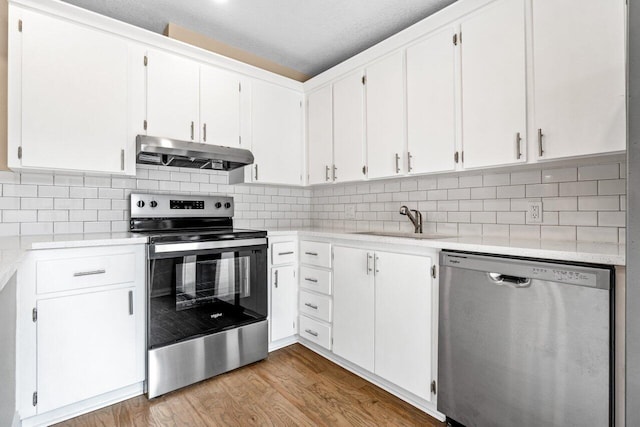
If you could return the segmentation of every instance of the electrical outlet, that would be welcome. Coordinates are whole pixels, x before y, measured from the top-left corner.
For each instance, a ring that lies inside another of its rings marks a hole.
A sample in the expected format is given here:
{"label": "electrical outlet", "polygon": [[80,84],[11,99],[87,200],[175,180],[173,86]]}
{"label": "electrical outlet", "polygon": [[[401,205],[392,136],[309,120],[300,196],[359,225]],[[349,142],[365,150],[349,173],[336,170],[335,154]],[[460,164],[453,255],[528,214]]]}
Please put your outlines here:
{"label": "electrical outlet", "polygon": [[538,224],[542,223],[543,210],[542,206],[542,202],[535,201],[531,201],[527,203],[526,222],[528,224]]}
{"label": "electrical outlet", "polygon": [[345,208],[345,219],[352,220],[356,218],[356,209],[355,205],[346,205]]}

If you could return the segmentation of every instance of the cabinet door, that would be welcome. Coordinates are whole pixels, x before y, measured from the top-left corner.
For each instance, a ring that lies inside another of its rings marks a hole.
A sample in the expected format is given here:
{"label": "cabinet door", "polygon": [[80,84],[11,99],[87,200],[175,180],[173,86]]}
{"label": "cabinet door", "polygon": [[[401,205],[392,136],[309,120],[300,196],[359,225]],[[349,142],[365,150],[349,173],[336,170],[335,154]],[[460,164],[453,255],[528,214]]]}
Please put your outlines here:
{"label": "cabinet door", "polygon": [[399,51],[367,68],[366,73],[366,90],[367,154],[368,178],[376,178],[394,176],[404,172],[404,102],[403,59],[402,52]]}
{"label": "cabinet door", "polygon": [[541,130],[542,136],[536,151],[539,158],[548,159],[626,150],[625,115],[625,0],[592,0],[587,3],[576,0],[557,1],[549,0],[536,0],[532,2],[533,16],[533,45],[535,116],[535,131]]}
{"label": "cabinet door", "polygon": [[430,386],[432,379],[432,302],[431,268],[432,262],[431,257],[381,252],[376,252],[375,268],[376,272],[375,301],[375,373],[380,376],[426,400],[431,400]]}
{"label": "cabinet door", "polygon": [[455,170],[454,156],[456,139],[455,103],[455,47],[452,42],[453,29],[448,28],[435,34],[407,49],[407,89],[408,173],[423,173]]}
{"label": "cabinet door", "polygon": [[295,271],[293,266],[286,266],[272,269],[271,286],[271,311],[270,315],[271,337],[271,342],[275,341],[295,335],[296,301],[296,284],[294,275]]}
{"label": "cabinet door", "polygon": [[22,152],[21,164],[15,166],[51,169],[60,169],[105,172],[120,172],[124,171],[123,152],[127,143],[127,125],[128,113],[127,96],[128,62],[128,45],[123,39],[64,20],[55,19],[28,11],[20,11],[24,31],[20,34],[22,45],[21,54],[12,52],[11,61],[21,61],[21,76],[12,76],[12,84],[19,84],[22,104],[20,121]]}
{"label": "cabinet door", "polygon": [[333,90],[334,151],[335,176],[335,182],[341,182],[361,180],[365,177],[362,171],[365,163],[363,158],[364,148],[364,131],[365,127],[364,116],[364,98],[363,73],[359,71],[349,75],[334,83]]}
{"label": "cabinet door", "polygon": [[151,50],[148,54],[147,73],[147,135],[171,138],[188,141],[199,141],[198,109],[199,103],[199,66],[197,62],[172,54]]}
{"label": "cabinet door", "polygon": [[307,123],[308,129],[308,179],[310,185],[318,184],[332,181],[333,171],[333,143],[332,102],[332,90],[330,85],[308,95],[308,119]]}
{"label": "cabinet door", "polygon": [[240,81],[237,75],[212,67],[201,66],[200,73],[200,141],[204,143],[224,146],[239,147],[240,143]]}
{"label": "cabinet door", "polygon": [[334,251],[333,341],[333,353],[363,368],[373,372],[374,366],[374,298],[373,251],[335,246]]}
{"label": "cabinet door", "polygon": [[[475,168],[525,162],[526,102],[524,0],[501,0],[484,8],[461,24],[462,116],[463,159],[465,168]],[[518,133],[522,140],[518,142]]]}
{"label": "cabinet door", "polygon": [[252,86],[252,149],[255,159],[253,178],[254,182],[291,185],[302,185],[302,107],[302,95],[295,91],[267,83],[255,81]]}
{"label": "cabinet door", "polygon": [[137,382],[136,367],[137,358],[136,335],[136,316],[143,313],[133,313],[135,289],[132,287],[99,292],[41,300],[37,304],[38,315],[37,328],[37,374],[38,412],[42,413],[123,387]]}

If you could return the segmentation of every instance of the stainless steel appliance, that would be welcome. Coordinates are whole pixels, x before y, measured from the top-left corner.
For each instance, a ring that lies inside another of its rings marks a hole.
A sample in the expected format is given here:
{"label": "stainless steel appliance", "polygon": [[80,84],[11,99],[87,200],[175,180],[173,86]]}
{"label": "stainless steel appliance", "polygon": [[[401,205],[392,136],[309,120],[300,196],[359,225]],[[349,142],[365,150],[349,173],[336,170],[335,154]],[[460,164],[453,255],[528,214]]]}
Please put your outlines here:
{"label": "stainless steel appliance", "polygon": [[136,139],[137,149],[137,163],[167,166],[206,169],[212,169],[226,171],[234,170],[253,163],[255,158],[249,150],[231,147],[177,140],[152,136],[138,135]]}
{"label": "stainless steel appliance", "polygon": [[607,267],[442,251],[440,258],[438,381],[438,410],[446,415],[450,425],[505,427],[520,426],[613,426],[613,270]]}
{"label": "stainless steel appliance", "polygon": [[239,230],[233,228],[233,201],[232,197],[171,195],[131,194],[131,231],[148,235],[148,262],[147,393],[150,398],[265,358],[268,350],[267,303],[267,240],[265,231]]}

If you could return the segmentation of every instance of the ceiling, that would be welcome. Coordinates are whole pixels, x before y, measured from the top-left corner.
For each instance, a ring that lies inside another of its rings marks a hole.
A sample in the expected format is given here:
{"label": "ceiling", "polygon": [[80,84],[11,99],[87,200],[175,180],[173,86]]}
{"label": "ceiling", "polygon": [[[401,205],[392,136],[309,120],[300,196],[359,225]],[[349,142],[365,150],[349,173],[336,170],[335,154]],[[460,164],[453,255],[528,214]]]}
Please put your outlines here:
{"label": "ceiling", "polygon": [[457,0],[211,0],[62,0],[96,12],[161,34],[170,22],[311,76],[316,75],[447,6]]}

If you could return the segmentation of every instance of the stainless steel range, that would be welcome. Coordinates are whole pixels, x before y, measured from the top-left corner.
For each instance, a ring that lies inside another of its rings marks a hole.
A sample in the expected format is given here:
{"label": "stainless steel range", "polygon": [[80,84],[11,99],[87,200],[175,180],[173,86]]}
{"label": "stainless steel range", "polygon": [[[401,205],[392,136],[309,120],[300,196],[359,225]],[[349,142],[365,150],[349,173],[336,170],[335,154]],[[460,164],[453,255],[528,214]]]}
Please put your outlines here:
{"label": "stainless steel range", "polygon": [[233,197],[142,194],[131,194],[130,231],[148,235],[148,260],[147,395],[151,398],[239,367],[266,358],[268,349],[267,304],[267,240],[265,231],[241,230],[233,228]]}

